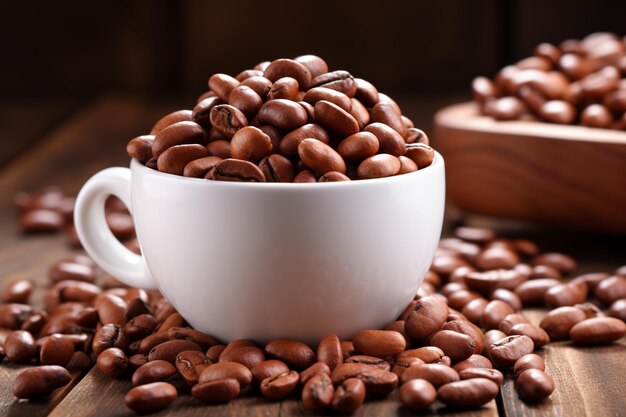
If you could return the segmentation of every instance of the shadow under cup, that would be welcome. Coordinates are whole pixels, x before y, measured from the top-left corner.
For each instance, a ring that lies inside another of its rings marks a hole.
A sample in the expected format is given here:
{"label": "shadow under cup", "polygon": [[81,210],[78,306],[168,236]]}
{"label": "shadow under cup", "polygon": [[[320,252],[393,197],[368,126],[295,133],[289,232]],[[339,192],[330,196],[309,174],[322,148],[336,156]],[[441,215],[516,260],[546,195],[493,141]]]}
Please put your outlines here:
{"label": "shadow under cup", "polygon": [[[77,203],[77,230],[86,250],[102,268],[131,285],[158,288],[193,327],[225,341],[243,337],[263,343],[276,338],[293,338],[315,346],[327,333],[335,333],[341,338],[351,338],[358,330],[381,328],[397,318],[415,294],[430,266],[440,236],[443,218],[445,189],[443,158],[437,153],[433,165],[413,173],[380,179],[317,184],[243,183],[209,181],[165,174],[148,168],[133,160],[130,168],[109,168],[119,177],[117,189],[91,185],[104,170],[85,184]],[[100,216],[98,194],[114,194],[130,204],[143,257],[136,257],[121,246],[112,254],[106,237],[91,233],[93,216]],[[119,266],[119,257],[135,264],[127,269]]]}

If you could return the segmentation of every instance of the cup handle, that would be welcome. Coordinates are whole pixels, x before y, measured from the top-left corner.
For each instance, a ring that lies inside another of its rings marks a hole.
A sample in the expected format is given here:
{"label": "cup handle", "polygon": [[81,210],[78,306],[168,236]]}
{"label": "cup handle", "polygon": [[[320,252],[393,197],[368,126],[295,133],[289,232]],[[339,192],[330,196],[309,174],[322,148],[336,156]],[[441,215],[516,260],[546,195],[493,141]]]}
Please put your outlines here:
{"label": "cup handle", "polygon": [[107,272],[128,285],[146,289],[157,289],[156,283],[149,270],[143,256],[138,255],[129,250],[116,239],[107,225],[105,214],[105,203],[107,198],[112,195],[118,197],[130,210],[131,206],[131,172],[129,168],[115,167],[103,170],[97,173],[86,182],[78,194],[75,207],[74,220],[77,233],[83,248],[92,259]]}

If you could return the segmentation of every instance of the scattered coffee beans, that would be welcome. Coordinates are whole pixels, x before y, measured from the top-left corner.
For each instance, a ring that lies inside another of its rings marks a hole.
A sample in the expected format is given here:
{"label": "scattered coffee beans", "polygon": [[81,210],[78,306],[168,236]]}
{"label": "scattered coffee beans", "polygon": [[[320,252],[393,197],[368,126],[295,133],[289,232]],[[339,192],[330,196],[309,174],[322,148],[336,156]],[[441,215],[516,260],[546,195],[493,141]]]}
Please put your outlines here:
{"label": "scattered coffee beans", "polygon": [[482,114],[498,120],[539,120],[551,123],[566,124],[578,124],[590,127],[626,130],[626,86],[624,75],[626,67],[626,47],[622,39],[611,33],[594,33],[581,40],[568,39],[558,46],[547,43],[540,44],[535,48],[533,56],[503,68],[497,73],[493,80],[485,77],[476,77],[472,83],[472,92]]}
{"label": "scattered coffee beans", "polygon": [[[326,62],[318,56],[305,55],[292,59],[281,59],[242,72],[234,78],[225,74],[214,74],[208,81],[209,91],[202,95],[192,111],[182,110],[170,113],[155,123],[150,135],[143,135],[128,141],[127,152],[129,156],[150,167],[167,173],[211,180],[259,182],[328,182],[378,178],[410,173],[429,166],[435,155],[424,132],[415,128],[413,122],[402,114],[400,107],[389,97],[381,93],[370,83],[342,70],[329,72]],[[52,228],[46,222],[54,224],[54,220],[40,214],[24,220],[41,229]]]}

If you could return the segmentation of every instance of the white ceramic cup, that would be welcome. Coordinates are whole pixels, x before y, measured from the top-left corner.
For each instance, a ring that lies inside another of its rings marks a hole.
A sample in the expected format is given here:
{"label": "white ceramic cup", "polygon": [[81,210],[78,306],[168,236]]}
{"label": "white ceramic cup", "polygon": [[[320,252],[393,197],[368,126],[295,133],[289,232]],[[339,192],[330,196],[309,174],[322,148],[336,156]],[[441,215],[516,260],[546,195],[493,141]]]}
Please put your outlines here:
{"label": "white ceramic cup", "polygon": [[[326,334],[334,332],[341,338],[351,338],[358,330],[380,328],[395,320],[414,296],[430,266],[442,229],[445,189],[443,157],[436,153],[433,165],[413,173],[380,179],[315,184],[222,182],[176,176],[152,170],[133,160],[129,168],[106,168],[88,180],[78,195],[75,211],[76,231],[85,250],[104,270],[129,285],[147,289],[158,288],[192,327],[226,341],[245,337],[262,343],[279,338],[292,338],[314,345]],[[104,205],[109,194],[119,197],[132,212],[142,256],[132,253],[114,238],[106,223]]]}

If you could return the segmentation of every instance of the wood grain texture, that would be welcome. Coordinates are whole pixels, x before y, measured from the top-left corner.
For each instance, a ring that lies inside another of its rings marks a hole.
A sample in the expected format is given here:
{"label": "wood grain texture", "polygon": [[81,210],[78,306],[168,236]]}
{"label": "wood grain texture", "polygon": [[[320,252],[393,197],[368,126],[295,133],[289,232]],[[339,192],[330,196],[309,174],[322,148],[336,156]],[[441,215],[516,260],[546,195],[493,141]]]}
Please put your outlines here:
{"label": "wood grain texture", "polygon": [[[509,375],[502,387],[502,401],[506,417],[573,417],[596,416],[622,416],[626,411],[626,393],[624,389],[626,350],[626,337],[619,341],[605,346],[587,347],[578,346],[569,341],[551,343],[538,352],[545,360],[547,373],[553,378],[556,387],[554,393],[546,400],[537,404],[528,404],[520,401],[514,387],[514,381]],[[538,324],[546,312],[541,310],[532,310],[525,313],[533,323]]]}
{"label": "wood grain texture", "polygon": [[488,215],[561,223],[584,229],[613,233],[626,233],[626,132],[612,130],[519,121],[498,122],[490,118],[478,115],[476,107],[472,102],[445,108],[437,114],[435,124],[440,150],[446,161],[448,195],[451,201],[463,210]]}

